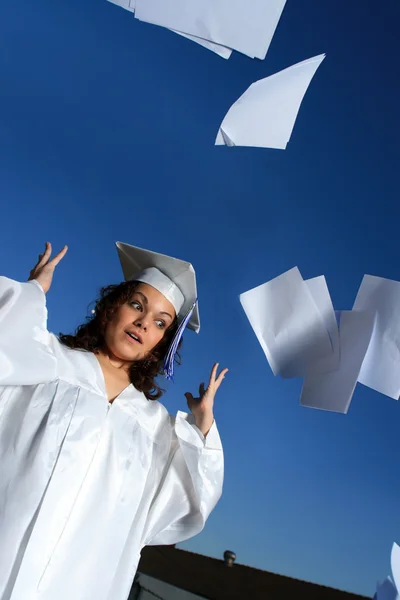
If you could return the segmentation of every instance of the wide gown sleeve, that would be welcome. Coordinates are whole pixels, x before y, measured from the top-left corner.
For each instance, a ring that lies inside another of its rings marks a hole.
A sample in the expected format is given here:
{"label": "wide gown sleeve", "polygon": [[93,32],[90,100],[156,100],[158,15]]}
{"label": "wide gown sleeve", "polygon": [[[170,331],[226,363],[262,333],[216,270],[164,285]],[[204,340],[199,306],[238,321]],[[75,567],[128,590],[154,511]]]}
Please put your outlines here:
{"label": "wide gown sleeve", "polygon": [[47,382],[56,378],[56,359],[51,348],[50,334],[47,330],[47,314],[45,294],[39,283],[35,281],[20,283],[4,277],[0,277],[0,386],[13,385],[31,385]]}
{"label": "wide gown sleeve", "polygon": [[223,452],[220,438],[215,421],[206,438],[197,429],[193,416],[182,412],[178,412],[175,422],[169,459],[158,491],[151,506],[146,525],[145,545],[163,545],[174,544],[194,536],[202,530],[209,515],[217,503],[222,493],[224,470]]}

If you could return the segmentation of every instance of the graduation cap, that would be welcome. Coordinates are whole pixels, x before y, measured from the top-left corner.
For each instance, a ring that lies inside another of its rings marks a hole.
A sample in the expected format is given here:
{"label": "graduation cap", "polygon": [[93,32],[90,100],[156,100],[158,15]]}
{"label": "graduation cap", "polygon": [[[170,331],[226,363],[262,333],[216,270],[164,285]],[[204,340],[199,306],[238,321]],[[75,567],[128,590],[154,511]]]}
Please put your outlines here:
{"label": "graduation cap", "polygon": [[197,289],[195,272],[193,266],[188,262],[162,254],[130,245],[118,241],[116,244],[125,279],[129,281],[139,281],[152,286],[167,298],[174,307],[178,320],[179,325],[165,358],[164,365],[164,373],[168,380],[173,380],[174,360],[179,342],[186,327],[198,333],[200,329],[200,322],[197,301]]}

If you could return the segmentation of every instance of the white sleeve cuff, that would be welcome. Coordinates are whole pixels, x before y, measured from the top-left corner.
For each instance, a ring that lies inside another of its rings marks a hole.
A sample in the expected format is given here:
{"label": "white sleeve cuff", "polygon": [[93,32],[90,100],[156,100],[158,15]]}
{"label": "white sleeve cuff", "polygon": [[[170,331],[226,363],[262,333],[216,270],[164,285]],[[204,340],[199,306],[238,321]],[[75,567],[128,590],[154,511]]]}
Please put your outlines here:
{"label": "white sleeve cuff", "polygon": [[35,279],[34,279],[27,282],[28,284],[32,284],[38,287],[43,294],[44,294],[44,290],[41,284]]}
{"label": "white sleeve cuff", "polygon": [[222,445],[215,419],[206,437],[196,425],[194,415],[186,413],[182,411],[178,411],[175,422],[175,428],[177,436],[183,441],[190,445],[195,446],[200,449],[204,448],[212,450],[222,450]]}

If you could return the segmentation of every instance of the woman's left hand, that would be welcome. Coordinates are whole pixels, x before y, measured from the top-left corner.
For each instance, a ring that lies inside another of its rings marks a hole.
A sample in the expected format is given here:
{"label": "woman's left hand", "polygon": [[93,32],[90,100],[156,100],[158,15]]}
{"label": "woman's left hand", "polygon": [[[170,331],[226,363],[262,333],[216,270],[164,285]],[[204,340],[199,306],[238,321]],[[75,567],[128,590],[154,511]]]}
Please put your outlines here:
{"label": "woman's left hand", "polygon": [[208,386],[205,390],[204,382],[199,385],[199,397],[195,397],[190,393],[185,394],[189,408],[196,420],[196,425],[205,436],[210,430],[214,420],[213,409],[215,395],[229,369],[223,369],[217,378],[217,370],[220,363],[216,363],[213,367],[211,373]]}

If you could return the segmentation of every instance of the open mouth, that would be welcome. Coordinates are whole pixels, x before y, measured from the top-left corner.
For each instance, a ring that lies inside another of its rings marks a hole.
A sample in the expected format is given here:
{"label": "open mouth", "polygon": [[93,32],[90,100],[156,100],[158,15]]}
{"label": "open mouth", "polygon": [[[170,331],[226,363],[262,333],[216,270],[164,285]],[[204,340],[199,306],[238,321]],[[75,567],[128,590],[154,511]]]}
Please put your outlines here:
{"label": "open mouth", "polygon": [[142,341],[140,337],[134,333],[133,332],[125,331],[126,335],[130,338],[130,340],[137,343],[142,344]]}

